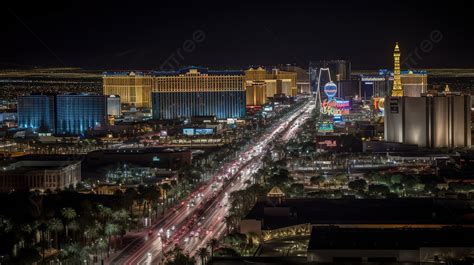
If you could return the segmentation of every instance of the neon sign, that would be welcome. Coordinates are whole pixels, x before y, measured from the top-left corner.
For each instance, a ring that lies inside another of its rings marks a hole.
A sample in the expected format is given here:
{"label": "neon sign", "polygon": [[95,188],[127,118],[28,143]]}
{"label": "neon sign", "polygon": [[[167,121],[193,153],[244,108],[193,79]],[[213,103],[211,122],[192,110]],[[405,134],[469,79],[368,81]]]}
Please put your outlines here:
{"label": "neon sign", "polygon": [[324,114],[333,116],[336,115],[345,115],[349,114],[350,104],[350,102],[345,100],[333,99],[327,100],[329,99],[325,99],[322,103],[321,108],[321,113]]}
{"label": "neon sign", "polygon": [[329,99],[331,99],[336,95],[337,91],[337,87],[335,83],[333,82],[329,82],[325,84],[324,89],[325,94],[327,95]]}
{"label": "neon sign", "polygon": [[328,123],[324,122],[326,123],[320,123],[319,126],[319,130],[317,131],[322,132],[334,132],[334,125],[332,123]]}
{"label": "neon sign", "polygon": [[378,115],[379,116],[384,116],[384,98],[375,98],[373,99],[374,105],[374,113]]}

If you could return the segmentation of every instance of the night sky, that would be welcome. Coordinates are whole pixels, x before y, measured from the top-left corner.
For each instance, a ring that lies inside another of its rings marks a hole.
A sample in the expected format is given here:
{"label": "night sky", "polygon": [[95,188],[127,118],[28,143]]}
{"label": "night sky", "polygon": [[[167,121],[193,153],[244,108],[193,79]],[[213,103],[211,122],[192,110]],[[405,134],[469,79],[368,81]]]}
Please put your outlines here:
{"label": "night sky", "polygon": [[[0,68],[43,66],[71,66],[89,69],[159,69],[170,56],[175,58],[174,65],[180,66],[193,65],[207,66],[213,68],[240,68],[252,65],[268,65],[291,63],[306,67],[309,60],[332,59],[347,59],[351,61],[353,69],[374,69],[391,67],[393,45],[396,40],[400,42],[403,57],[411,53],[414,59],[410,64],[415,68],[474,68],[473,7],[472,1],[385,1],[353,1],[349,2],[323,1],[276,1],[260,3],[241,1],[220,1],[215,3],[195,0],[191,3],[183,1],[156,1],[149,3],[131,0],[127,4],[111,3],[99,6],[93,3],[67,7],[53,6],[27,9],[18,7],[1,9],[2,36],[0,55]],[[193,38],[193,34],[199,34],[199,41],[185,42]],[[437,34],[435,41],[431,40],[433,34]],[[182,49],[187,44],[187,51]]]}

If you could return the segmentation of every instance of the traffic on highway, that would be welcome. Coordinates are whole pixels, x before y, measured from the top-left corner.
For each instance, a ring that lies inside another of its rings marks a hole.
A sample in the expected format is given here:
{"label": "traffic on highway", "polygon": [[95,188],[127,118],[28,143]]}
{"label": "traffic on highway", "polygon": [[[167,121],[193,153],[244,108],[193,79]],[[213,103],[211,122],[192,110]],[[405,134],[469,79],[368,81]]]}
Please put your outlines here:
{"label": "traffic on highway", "polygon": [[149,230],[143,234],[144,239],[142,244],[130,249],[126,249],[110,262],[113,264],[158,264],[165,258],[165,254],[177,246],[191,256],[195,255],[198,249],[205,247],[212,238],[221,238],[226,230],[225,218],[231,206],[228,198],[233,191],[244,189],[254,173],[263,166],[262,158],[270,150],[273,141],[278,140],[286,142],[294,136],[299,128],[310,115],[315,106],[314,101],[309,101],[300,107],[287,114],[276,122],[258,139],[254,141],[255,143],[239,153],[233,161],[224,164],[218,172],[206,183],[197,188],[194,192],[172,209],[155,225]]}

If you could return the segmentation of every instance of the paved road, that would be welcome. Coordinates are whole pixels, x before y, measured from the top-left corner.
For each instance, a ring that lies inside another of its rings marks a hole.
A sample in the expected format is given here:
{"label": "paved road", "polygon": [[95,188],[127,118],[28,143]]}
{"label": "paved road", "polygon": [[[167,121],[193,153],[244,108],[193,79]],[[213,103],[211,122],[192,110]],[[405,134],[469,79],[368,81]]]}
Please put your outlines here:
{"label": "paved road", "polygon": [[178,246],[193,257],[199,248],[207,246],[210,239],[222,237],[227,229],[224,220],[229,211],[230,204],[227,197],[234,191],[245,188],[245,184],[258,169],[262,167],[262,157],[269,149],[274,140],[288,141],[295,135],[299,128],[310,115],[315,105],[310,101],[278,121],[260,138],[256,145],[249,147],[240,153],[235,160],[227,163],[212,177],[210,181],[196,190],[178,206],[167,214],[159,223],[154,226],[150,233],[143,232],[143,240],[139,241],[132,247],[127,248],[109,263],[114,264],[158,264],[163,254]]}

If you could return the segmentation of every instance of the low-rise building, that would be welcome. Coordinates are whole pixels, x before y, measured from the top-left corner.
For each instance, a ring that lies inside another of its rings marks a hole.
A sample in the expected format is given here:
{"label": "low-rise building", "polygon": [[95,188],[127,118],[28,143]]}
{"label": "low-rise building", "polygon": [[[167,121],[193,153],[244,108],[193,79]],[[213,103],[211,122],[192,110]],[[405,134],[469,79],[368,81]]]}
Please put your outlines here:
{"label": "low-rise building", "polygon": [[270,240],[295,235],[309,235],[312,227],[334,225],[349,228],[375,228],[379,229],[390,228],[440,228],[453,225],[466,226],[472,226],[474,222],[470,217],[474,212],[466,201],[444,199],[434,200],[430,198],[403,198],[398,199],[284,199],[277,202],[269,200],[257,202],[250,212],[240,223],[240,232],[255,232],[265,240]]}
{"label": "low-rise building", "polygon": [[307,258],[309,262],[345,262],[349,263],[372,262],[444,262],[448,260],[462,259],[469,256],[474,249],[474,229],[470,228],[413,229],[389,229],[343,228],[332,226],[326,227],[313,227],[308,247]]}
{"label": "low-rise building", "polygon": [[23,190],[39,190],[43,191],[48,190],[63,189],[70,186],[75,186],[81,179],[81,161],[37,160],[23,160],[4,165],[0,169],[0,192],[5,192],[22,189]]}
{"label": "low-rise building", "polygon": [[166,148],[128,148],[124,149],[119,149],[99,150],[91,152],[86,157],[85,162],[87,165],[92,167],[101,166],[119,163],[129,163],[144,166],[152,166],[158,168],[177,169],[182,166],[191,164],[192,155],[190,150]]}

